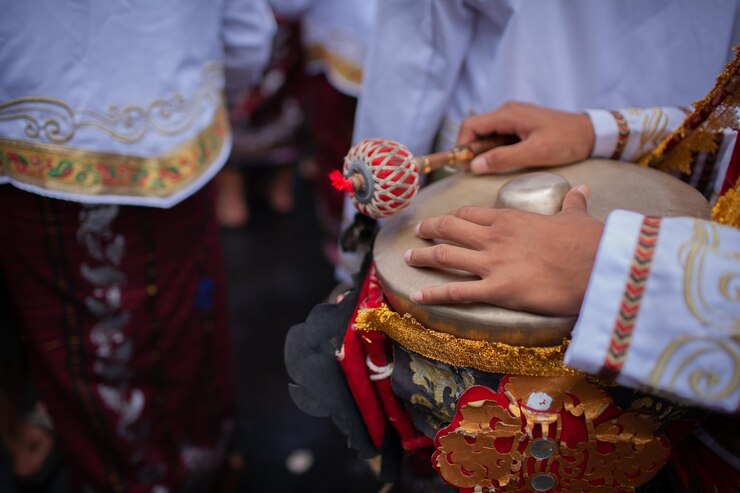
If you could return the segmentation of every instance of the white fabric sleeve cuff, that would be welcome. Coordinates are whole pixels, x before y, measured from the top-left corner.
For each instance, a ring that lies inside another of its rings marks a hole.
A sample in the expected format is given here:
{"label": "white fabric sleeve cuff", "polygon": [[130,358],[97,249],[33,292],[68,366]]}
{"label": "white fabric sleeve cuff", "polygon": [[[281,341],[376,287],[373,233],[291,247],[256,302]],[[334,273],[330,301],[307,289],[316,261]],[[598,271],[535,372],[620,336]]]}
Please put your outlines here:
{"label": "white fabric sleeve cuff", "polygon": [[591,121],[595,136],[594,147],[590,157],[611,158],[617,144],[618,136],[618,128],[613,116],[609,111],[600,109],[588,109],[584,111],[589,117]]}
{"label": "white fabric sleeve cuff", "polygon": [[[661,220],[646,283],[641,295],[628,300],[627,289],[631,268],[643,269],[644,265],[636,263],[636,249],[643,217],[633,212],[615,211],[608,218],[581,311],[565,359],[566,365],[591,374],[600,374],[607,366],[607,355],[611,349],[622,347],[623,356],[615,380],[623,386],[643,389],[719,411],[736,412],[740,407],[740,302],[735,294],[740,273],[740,230],[690,218],[665,218]],[[626,307],[634,314],[633,325],[626,340],[617,338],[617,321]]]}
{"label": "white fabric sleeve cuff", "polygon": [[565,356],[565,364],[590,374],[597,374],[601,370],[608,347],[624,289],[626,274],[629,270],[643,215],[633,212],[619,210],[611,213],[607,219],[579,317],[572,333],[572,339]]}
{"label": "white fabric sleeve cuff", "polygon": [[[595,135],[594,148],[591,157],[609,158],[635,162],[639,160],[642,156],[651,151],[666,137],[678,128],[686,118],[688,112],[678,107],[653,107],[649,108],[630,108],[613,111],[598,109],[585,110],[591,120]],[[620,138],[620,124],[623,126],[623,134]],[[619,117],[620,123],[616,121]]]}

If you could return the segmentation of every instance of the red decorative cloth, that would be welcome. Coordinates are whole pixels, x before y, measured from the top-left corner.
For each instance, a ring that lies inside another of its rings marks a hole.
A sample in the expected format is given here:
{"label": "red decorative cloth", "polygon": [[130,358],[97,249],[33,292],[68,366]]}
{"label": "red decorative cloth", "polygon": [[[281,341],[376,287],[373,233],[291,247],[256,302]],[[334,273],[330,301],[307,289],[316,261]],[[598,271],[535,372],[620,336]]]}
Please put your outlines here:
{"label": "red decorative cloth", "polygon": [[354,325],[358,312],[366,306],[369,287],[371,281],[369,274],[363,282],[358,301],[347,329],[342,347],[337,357],[344,373],[349,387],[374,445],[377,449],[381,448],[386,429],[387,419],[383,409],[381,401],[370,379],[366,359],[365,348],[361,340],[364,335],[354,330]]}
{"label": "red decorative cloth", "polygon": [[431,446],[432,441],[420,433],[414,426],[408,412],[401,401],[393,393],[390,377],[393,370],[389,347],[384,335],[379,332],[365,332],[359,333],[353,328],[358,311],[367,308],[377,308],[384,301],[382,291],[374,267],[371,266],[363,283],[358,303],[348,328],[339,360],[347,379],[348,384],[375,446],[380,449],[389,422],[400,437],[402,447],[408,452]]}
{"label": "red decorative cloth", "polygon": [[55,423],[61,450],[71,477],[72,491],[98,491],[157,492],[189,490],[208,491],[233,433],[236,405],[234,372],[225,299],[225,280],[216,223],[212,213],[212,191],[209,186],[170,209],[107,205],[85,205],[45,198],[7,186],[0,186],[0,232],[0,272],[8,287],[13,314],[12,329],[20,331],[28,354],[31,379]]}

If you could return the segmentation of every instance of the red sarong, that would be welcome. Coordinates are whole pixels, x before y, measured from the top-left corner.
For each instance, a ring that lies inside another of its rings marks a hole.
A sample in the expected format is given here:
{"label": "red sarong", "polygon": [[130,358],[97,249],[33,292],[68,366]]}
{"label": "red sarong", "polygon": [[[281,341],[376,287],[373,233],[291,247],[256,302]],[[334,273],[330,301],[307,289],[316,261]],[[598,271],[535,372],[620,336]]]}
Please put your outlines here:
{"label": "red sarong", "polygon": [[107,205],[85,205],[45,198],[7,186],[0,186],[0,272],[10,291],[14,328],[21,333],[28,355],[31,378],[54,421],[62,452],[72,480],[72,490],[147,492],[208,491],[233,433],[236,407],[234,370],[226,308],[225,281],[217,228],[212,212],[212,194],[208,187],[170,209]]}

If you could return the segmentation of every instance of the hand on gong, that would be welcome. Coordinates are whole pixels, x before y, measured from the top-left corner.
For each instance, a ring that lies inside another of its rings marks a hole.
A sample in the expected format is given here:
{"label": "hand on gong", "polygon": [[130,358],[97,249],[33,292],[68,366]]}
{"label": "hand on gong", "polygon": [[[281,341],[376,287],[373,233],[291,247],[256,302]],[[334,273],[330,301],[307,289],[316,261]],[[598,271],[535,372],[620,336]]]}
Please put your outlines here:
{"label": "hand on gong", "polygon": [[509,209],[494,209],[470,206],[462,208],[448,215],[423,220],[416,228],[419,238],[444,240],[460,246],[445,243],[405,251],[404,258],[410,266],[463,270],[478,276],[479,280],[456,282],[424,288],[410,295],[413,301],[426,304],[482,302],[519,310],[552,315],[573,315],[579,312],[603,229],[603,224],[586,213],[586,206],[589,190],[583,185],[572,189],[566,194],[561,213],[550,216]]}
{"label": "hand on gong", "polygon": [[568,164],[586,159],[590,156],[595,140],[594,132],[589,115],[558,111],[530,104],[510,102],[491,112],[467,118],[462,124],[457,143],[463,145],[492,134],[514,134],[521,140],[514,144],[497,147],[475,157],[470,164],[470,168],[474,174],[487,174],[514,168]]}

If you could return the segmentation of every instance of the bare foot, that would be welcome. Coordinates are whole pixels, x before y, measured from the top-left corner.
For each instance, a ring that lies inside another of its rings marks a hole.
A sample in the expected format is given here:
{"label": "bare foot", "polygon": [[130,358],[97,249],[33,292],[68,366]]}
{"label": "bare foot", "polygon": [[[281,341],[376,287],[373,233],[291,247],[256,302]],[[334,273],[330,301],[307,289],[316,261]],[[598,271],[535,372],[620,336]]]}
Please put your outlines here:
{"label": "bare foot", "polygon": [[239,171],[231,168],[224,168],[216,177],[216,182],[218,189],[215,206],[217,219],[222,226],[232,228],[236,228],[241,227],[247,224],[249,220],[249,210],[247,205],[244,187],[243,178]]}
{"label": "bare foot", "polygon": [[282,166],[276,170],[276,174],[272,182],[269,186],[267,200],[271,207],[278,213],[287,213],[292,211],[295,206],[295,200],[293,188],[294,184],[294,170],[292,166]]}
{"label": "bare foot", "polygon": [[54,438],[48,430],[40,426],[29,423],[22,423],[18,432],[18,440],[16,446],[13,451],[13,470],[15,475],[22,479],[29,478],[40,472],[46,459],[51,452],[54,446]]}

